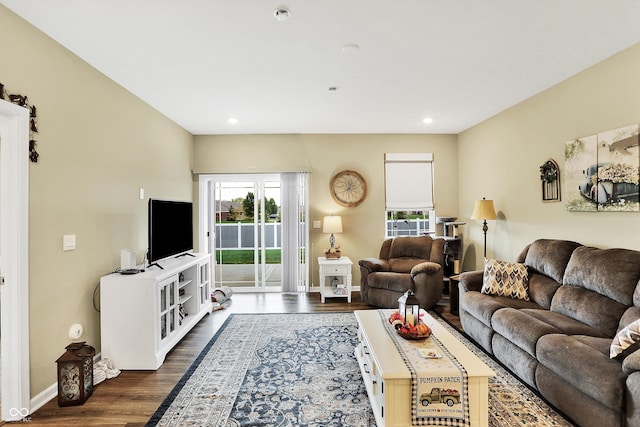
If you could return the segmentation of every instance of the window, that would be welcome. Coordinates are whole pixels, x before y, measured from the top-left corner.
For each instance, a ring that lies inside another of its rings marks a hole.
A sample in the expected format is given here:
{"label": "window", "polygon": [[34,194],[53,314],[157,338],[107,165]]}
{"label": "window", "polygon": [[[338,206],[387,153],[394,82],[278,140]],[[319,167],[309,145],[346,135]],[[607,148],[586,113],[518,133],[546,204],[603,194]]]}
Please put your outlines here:
{"label": "window", "polygon": [[386,226],[386,237],[405,235],[435,234],[435,217],[433,191],[433,153],[385,153],[385,204]]}

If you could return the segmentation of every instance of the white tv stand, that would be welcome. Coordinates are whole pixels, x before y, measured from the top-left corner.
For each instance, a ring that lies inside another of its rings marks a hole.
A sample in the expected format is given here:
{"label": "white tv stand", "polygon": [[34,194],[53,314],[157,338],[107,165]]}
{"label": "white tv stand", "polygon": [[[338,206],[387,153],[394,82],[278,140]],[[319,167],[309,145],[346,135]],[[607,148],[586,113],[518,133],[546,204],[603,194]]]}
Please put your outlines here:
{"label": "white tv stand", "polygon": [[141,273],[130,275],[115,273],[102,277],[100,281],[101,329],[101,356],[112,360],[118,369],[145,370],[157,370],[162,364],[167,354],[211,309],[210,289],[211,285],[211,254],[193,254],[160,261],[161,268],[154,266]]}

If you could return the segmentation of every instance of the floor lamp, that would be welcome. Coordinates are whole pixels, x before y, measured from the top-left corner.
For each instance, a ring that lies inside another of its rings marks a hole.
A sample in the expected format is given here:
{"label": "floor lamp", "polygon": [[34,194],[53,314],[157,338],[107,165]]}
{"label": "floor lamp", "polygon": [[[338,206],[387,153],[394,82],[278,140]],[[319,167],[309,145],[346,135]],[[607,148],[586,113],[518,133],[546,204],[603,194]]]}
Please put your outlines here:
{"label": "floor lamp", "polygon": [[476,200],[475,203],[473,212],[471,216],[471,219],[483,220],[484,246],[484,250],[483,257],[486,258],[486,237],[488,229],[487,220],[496,220],[496,214],[494,209],[493,200],[487,200],[484,198],[481,200]]}

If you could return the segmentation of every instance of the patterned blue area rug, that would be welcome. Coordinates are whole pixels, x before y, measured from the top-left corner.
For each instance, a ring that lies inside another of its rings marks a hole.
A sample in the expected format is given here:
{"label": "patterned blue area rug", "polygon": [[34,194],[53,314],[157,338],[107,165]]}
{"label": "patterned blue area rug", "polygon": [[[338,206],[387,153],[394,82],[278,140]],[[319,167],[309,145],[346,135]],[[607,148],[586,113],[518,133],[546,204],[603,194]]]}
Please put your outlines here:
{"label": "patterned blue area rug", "polygon": [[[372,427],[375,423],[354,352],[357,341],[357,327],[354,313],[329,313],[297,314],[232,314],[208,344],[149,421],[148,426],[299,427],[339,426]],[[448,324],[441,322],[496,372],[497,376],[489,381],[489,423],[490,427],[515,426],[572,426],[562,416]]]}
{"label": "patterned blue area rug", "polygon": [[269,426],[376,426],[354,352],[357,341],[357,328],[354,313],[318,313],[314,314],[232,314],[221,328],[150,420],[147,426]]}

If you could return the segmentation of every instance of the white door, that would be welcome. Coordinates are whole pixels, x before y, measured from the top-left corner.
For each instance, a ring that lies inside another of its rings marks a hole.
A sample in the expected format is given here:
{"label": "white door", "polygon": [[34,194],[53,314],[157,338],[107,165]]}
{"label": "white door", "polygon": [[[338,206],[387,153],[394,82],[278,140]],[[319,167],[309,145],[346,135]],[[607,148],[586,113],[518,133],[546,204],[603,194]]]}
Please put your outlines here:
{"label": "white door", "polygon": [[[306,215],[291,214],[291,204],[296,205],[294,211],[299,212],[298,197],[292,203],[287,187],[291,177],[286,174],[223,174],[200,176],[200,219],[201,229],[206,230],[200,241],[201,250],[214,254],[214,287],[228,286],[237,291],[283,291],[283,279],[294,286],[285,287],[285,292],[306,290],[308,276],[306,243],[308,236],[305,219]],[[292,242],[290,228],[295,230],[299,239]],[[306,192],[296,191],[303,196]]]}
{"label": "white door", "polygon": [[256,174],[248,176],[216,176],[213,182],[212,210],[215,228],[213,246],[215,250],[215,287],[228,286],[237,291],[280,291],[282,275],[281,248],[281,226],[278,215],[280,186],[279,175]]}
{"label": "white door", "polygon": [[29,127],[29,114],[27,110],[0,99],[0,255],[0,275],[4,284],[0,284],[0,307],[1,373],[1,420],[14,421],[25,419],[30,413],[29,362],[28,274],[28,194],[29,169],[28,165]]}

